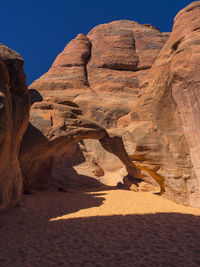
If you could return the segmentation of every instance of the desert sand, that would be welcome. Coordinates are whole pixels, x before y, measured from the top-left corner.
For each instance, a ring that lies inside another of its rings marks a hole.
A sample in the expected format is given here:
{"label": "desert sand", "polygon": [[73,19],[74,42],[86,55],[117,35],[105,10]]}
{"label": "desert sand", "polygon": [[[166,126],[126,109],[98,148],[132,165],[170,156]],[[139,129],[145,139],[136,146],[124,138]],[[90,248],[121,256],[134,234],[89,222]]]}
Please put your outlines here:
{"label": "desert sand", "polygon": [[22,202],[16,207],[0,215],[0,266],[93,266],[200,266],[200,209],[180,205],[164,198],[155,192],[134,192],[111,188],[107,189],[102,188],[88,191],[61,192],[53,191],[45,191],[29,195],[24,195]]}

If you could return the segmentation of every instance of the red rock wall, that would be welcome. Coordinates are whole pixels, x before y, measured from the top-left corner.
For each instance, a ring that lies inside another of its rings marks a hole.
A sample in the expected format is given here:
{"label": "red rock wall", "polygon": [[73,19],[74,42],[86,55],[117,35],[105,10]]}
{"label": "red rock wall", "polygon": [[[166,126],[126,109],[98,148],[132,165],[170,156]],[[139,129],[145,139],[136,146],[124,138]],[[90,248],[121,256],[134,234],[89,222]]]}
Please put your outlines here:
{"label": "red rock wall", "polygon": [[69,97],[80,105],[86,116],[95,120],[107,128],[115,127],[118,118],[128,113],[136,100],[140,85],[146,74],[168,38],[168,35],[162,33],[157,29],[149,25],[141,25],[133,21],[122,20],[100,25],[91,30],[87,36],[80,34],[66,46],[62,53],[57,57],[49,71],[33,83],[29,88],[38,90],[44,96],[52,95]]}
{"label": "red rock wall", "polygon": [[199,93],[199,46],[200,4],[198,0],[185,8],[176,16],[172,34],[162,33],[157,29],[149,25],[140,25],[136,22],[123,20],[97,26],[87,36],[79,35],[67,45],[63,52],[59,55],[48,72],[33,83],[29,88],[38,90],[42,96],[50,96],[69,97],[81,106],[85,116],[95,120],[107,128],[123,128],[123,140],[131,159],[138,162],[138,166],[142,171],[152,175],[159,184],[164,195],[180,203],[195,206],[200,206],[199,193],[200,177],[199,154]]}
{"label": "red rock wall", "polygon": [[200,206],[200,164],[200,133],[199,129],[200,125],[200,115],[199,111],[200,103],[200,19],[200,0],[193,3],[184,9],[175,17],[173,29],[168,41],[164,46],[158,58],[153,65],[141,88],[140,96],[135,105],[132,112],[127,116],[120,119],[119,125],[124,125],[129,124],[127,131],[131,132],[137,149],[131,153],[139,156],[147,166],[154,166],[154,172],[159,176],[164,186],[164,194],[168,197],[178,202],[193,206]]}
{"label": "red rock wall", "polygon": [[21,171],[19,166],[18,155],[20,143],[24,132],[28,124],[29,116],[29,105],[28,90],[26,84],[26,78],[23,69],[23,60],[20,55],[5,46],[0,44],[0,95],[0,167],[0,211],[7,209],[10,206],[17,204],[21,197],[22,191],[22,180]]}

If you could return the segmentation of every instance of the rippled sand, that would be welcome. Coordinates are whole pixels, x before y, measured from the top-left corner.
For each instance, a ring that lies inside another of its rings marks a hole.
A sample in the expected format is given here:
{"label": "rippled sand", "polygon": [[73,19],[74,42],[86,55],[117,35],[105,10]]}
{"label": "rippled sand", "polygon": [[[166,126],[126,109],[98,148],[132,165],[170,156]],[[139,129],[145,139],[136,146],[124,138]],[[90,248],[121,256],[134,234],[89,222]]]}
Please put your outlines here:
{"label": "rippled sand", "polygon": [[200,266],[200,210],[180,205],[153,193],[136,192],[120,190],[102,190],[87,192],[80,191],[67,193],[48,191],[26,196],[18,207],[0,215],[0,266],[107,266]]}

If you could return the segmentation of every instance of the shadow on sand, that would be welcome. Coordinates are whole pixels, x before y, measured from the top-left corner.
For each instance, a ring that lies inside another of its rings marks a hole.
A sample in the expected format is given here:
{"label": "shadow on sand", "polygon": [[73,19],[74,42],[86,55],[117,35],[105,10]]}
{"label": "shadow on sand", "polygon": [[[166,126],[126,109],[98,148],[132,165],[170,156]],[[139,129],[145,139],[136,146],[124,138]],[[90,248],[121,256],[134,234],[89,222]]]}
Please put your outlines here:
{"label": "shadow on sand", "polygon": [[87,194],[83,192],[67,193],[45,191],[31,196],[27,196],[20,206],[0,215],[0,241],[1,245],[0,256],[0,266],[115,266],[200,266],[200,216],[196,216],[187,214],[171,213],[163,213],[139,215],[136,214],[123,216],[119,215],[111,216],[101,216],[82,218],[76,218],[51,222],[50,219],[61,215],[74,212],[78,210],[102,205],[106,193],[100,191],[96,193]]}

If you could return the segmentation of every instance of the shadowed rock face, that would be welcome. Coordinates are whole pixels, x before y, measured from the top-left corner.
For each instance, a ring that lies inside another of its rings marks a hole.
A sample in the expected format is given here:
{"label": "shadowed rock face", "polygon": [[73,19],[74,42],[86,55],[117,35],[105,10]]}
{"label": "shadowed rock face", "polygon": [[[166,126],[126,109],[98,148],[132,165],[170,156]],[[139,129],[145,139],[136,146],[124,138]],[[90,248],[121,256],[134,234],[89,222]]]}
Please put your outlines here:
{"label": "shadowed rock face", "polygon": [[117,119],[129,112],[135,101],[142,81],[168,38],[168,35],[162,33],[157,29],[149,25],[141,25],[133,21],[120,20],[106,24],[103,24],[96,27],[86,36],[80,34],[66,46],[62,53],[59,54],[49,71],[33,83],[29,88],[38,90],[44,96],[65,96],[69,97],[74,101],[79,104],[85,115],[98,122],[104,127],[109,128],[116,126]]}
{"label": "shadowed rock face", "polygon": [[151,170],[158,176],[163,186],[163,192],[167,197],[184,204],[195,206],[200,206],[200,119],[200,56],[200,0],[181,10],[175,18],[172,32],[160,55],[153,65],[141,87],[140,96],[129,115],[119,120],[119,126],[129,125],[124,136],[130,134],[126,145],[130,147],[134,142],[136,148],[132,152],[133,158],[138,158],[143,164],[143,166],[150,166]]}
{"label": "shadowed rock face", "polygon": [[[68,165],[68,176],[74,176],[75,171],[72,167],[72,162],[75,162],[74,165],[80,164],[80,153],[82,153],[83,161],[85,161],[83,149],[78,153],[77,142],[86,139],[98,139],[104,148],[109,152],[114,154],[122,161],[126,168],[129,175],[133,177],[138,177],[139,173],[130,159],[124,148],[122,138],[118,136],[109,136],[106,130],[96,123],[89,120],[84,117],[80,108],[73,102],[67,98],[47,97],[42,100],[40,95],[36,91],[30,90],[33,105],[31,109],[29,126],[23,138],[20,151],[20,163],[24,180],[24,189],[46,189],[51,183],[57,171],[53,167],[57,164],[59,160],[65,159]],[[96,162],[90,162],[95,172],[103,172]],[[41,102],[36,102],[39,98]],[[66,184],[68,181],[64,181]]]}
{"label": "shadowed rock face", "polygon": [[20,200],[22,191],[22,180],[21,171],[19,166],[18,155],[19,148],[22,136],[28,124],[29,114],[29,101],[25,75],[23,69],[23,60],[18,53],[1,44],[0,45],[0,120],[0,194],[0,212],[10,206],[14,205]]}

